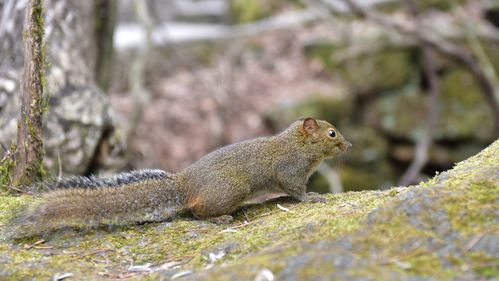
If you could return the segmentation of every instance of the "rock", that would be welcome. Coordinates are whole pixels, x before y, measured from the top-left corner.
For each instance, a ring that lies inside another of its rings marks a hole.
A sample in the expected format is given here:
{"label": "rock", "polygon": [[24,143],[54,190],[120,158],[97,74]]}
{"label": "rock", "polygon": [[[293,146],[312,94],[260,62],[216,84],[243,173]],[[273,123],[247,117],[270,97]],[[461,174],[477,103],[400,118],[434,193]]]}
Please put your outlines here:
{"label": "rock", "polygon": [[346,165],[339,167],[339,172],[344,189],[344,191],[357,191],[369,189],[386,189],[394,185],[397,181],[395,172],[390,164],[386,160],[379,163],[378,167],[374,169],[360,168],[351,167]]}
{"label": "rock", "polygon": [[[19,241],[0,241],[0,278],[19,279],[49,279],[56,272],[71,272],[75,279],[104,280],[127,277],[155,279],[168,278],[181,273],[183,280],[254,280],[262,271],[271,272],[275,280],[491,280],[498,276],[499,222],[499,139],[482,152],[458,164],[452,169],[416,186],[394,188],[384,191],[366,191],[327,195],[327,203],[298,203],[284,198],[245,207],[235,213],[232,225],[218,225],[196,220],[188,216],[180,216],[163,228],[154,223],[134,226],[54,233],[41,242],[36,237]],[[0,225],[4,225],[20,206],[37,199],[32,196],[0,196]],[[130,265],[160,265],[166,262],[169,266],[158,266],[147,272],[128,272]],[[278,208],[276,202],[290,210],[285,212]],[[200,235],[188,235],[194,230]],[[228,227],[233,231],[222,231]]]}
{"label": "rock", "polygon": [[[391,190],[399,194],[370,213],[367,220],[358,230],[336,239],[297,243],[289,246],[303,249],[267,261],[266,266],[272,268],[279,265],[280,271],[275,272],[278,280],[296,280],[297,277],[315,280],[394,280],[440,280],[444,279],[465,280],[476,280],[492,278],[497,275],[497,248],[499,244],[499,212],[495,207],[499,202],[497,195],[499,190],[499,152],[499,140],[475,157],[458,164],[453,170],[441,174],[428,182],[418,186]],[[188,280],[209,280],[216,278],[247,276],[242,274],[234,276],[233,272],[253,271],[254,258],[249,258],[237,265],[204,271],[192,276]],[[272,255],[266,251],[256,257]]]}
{"label": "rock", "polygon": [[[479,152],[483,146],[481,143],[473,142],[461,142],[453,145],[451,150],[443,145],[437,143],[430,148],[429,155],[428,164],[437,167],[444,169],[450,168],[453,164],[463,159],[465,159]],[[414,152],[415,148],[413,145],[403,144],[395,145],[391,148],[390,157],[397,160],[397,162],[404,163],[410,163],[414,157]]]}
{"label": "rock", "polygon": [[[461,69],[451,71],[443,77],[441,85],[441,96],[440,100],[441,114],[440,121],[435,132],[435,140],[440,141],[453,141],[465,139],[476,140],[486,142],[495,139],[492,115],[482,94],[471,74]],[[375,126],[393,137],[404,139],[408,137],[414,142],[423,131],[427,118],[426,98],[415,86],[409,85],[395,93],[385,96],[374,102],[373,106],[368,108],[368,120]]]}
{"label": "rock", "polygon": [[299,117],[305,117],[312,116],[315,118],[330,121],[342,131],[343,127],[342,124],[345,124],[351,116],[353,107],[353,97],[340,89],[336,91],[334,96],[320,93],[311,94],[305,101],[302,101],[285,104],[266,114],[267,123],[269,123],[272,128],[284,128]]}
{"label": "rock", "polygon": [[416,66],[413,64],[412,53],[415,51],[411,48],[400,48],[393,50],[380,51],[366,55],[361,55],[346,59],[340,59],[336,53],[346,53],[351,46],[343,46],[339,43],[329,42],[313,42],[305,47],[304,51],[308,56],[318,58],[326,68],[334,74],[339,76],[344,80],[345,84],[351,87],[350,92],[364,96],[377,94],[381,91],[400,87],[406,84],[409,80]]}

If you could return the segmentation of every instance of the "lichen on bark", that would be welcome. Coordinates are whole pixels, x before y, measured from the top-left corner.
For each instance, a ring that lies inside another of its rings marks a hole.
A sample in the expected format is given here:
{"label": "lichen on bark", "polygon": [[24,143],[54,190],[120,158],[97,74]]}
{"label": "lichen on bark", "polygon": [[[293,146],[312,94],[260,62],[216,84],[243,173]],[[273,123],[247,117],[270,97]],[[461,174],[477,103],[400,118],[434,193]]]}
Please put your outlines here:
{"label": "lichen on bark", "polygon": [[44,155],[43,140],[43,128],[42,124],[43,104],[44,74],[45,63],[44,46],[44,21],[43,0],[30,0],[26,7],[25,13],[24,30],[24,70],[22,82],[21,111],[18,121],[17,144],[14,156],[15,163],[12,170],[12,186],[21,186],[33,182],[42,178],[44,173],[42,163]]}

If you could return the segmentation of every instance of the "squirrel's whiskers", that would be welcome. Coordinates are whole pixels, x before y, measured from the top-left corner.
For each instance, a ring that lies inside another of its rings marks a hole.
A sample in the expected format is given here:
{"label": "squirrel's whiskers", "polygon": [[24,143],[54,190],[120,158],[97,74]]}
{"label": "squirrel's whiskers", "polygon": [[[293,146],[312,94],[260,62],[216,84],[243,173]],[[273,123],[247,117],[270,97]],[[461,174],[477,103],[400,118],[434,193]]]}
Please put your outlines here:
{"label": "squirrel's whiskers", "polygon": [[44,234],[65,227],[90,227],[100,225],[125,224],[165,220],[180,212],[189,211],[197,218],[215,220],[219,218],[225,220],[244,202],[262,194],[282,192],[299,201],[324,201],[324,198],[310,197],[306,192],[306,185],[310,176],[323,160],[335,157],[348,150],[352,146],[332,124],[325,121],[306,118],[295,121],[285,130],[277,135],[250,140],[226,146],[209,153],[178,174],[172,174],[158,170],[145,170],[119,174],[109,178],[85,177],[71,177],[58,180],[54,184],[44,183],[50,191],[43,194],[38,202],[25,207],[10,221],[11,237],[20,237]]}

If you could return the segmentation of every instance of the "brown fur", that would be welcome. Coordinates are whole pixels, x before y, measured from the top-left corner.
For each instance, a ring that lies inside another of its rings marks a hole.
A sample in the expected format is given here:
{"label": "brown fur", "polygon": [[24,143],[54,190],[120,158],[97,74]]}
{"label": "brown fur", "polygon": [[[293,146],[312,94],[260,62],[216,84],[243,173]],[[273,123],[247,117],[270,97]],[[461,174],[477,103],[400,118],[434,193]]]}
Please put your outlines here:
{"label": "brown fur", "polygon": [[[99,181],[97,188],[68,188],[49,192],[43,195],[41,201],[23,210],[12,221],[13,236],[27,236],[46,233],[65,226],[92,226],[100,224],[123,224],[137,222],[163,220],[182,210],[189,210],[198,218],[213,218],[231,214],[245,201],[259,194],[271,191],[283,192],[300,201],[307,200],[306,185],[309,177],[321,161],[335,156],[348,149],[350,145],[333,125],[325,121],[306,118],[292,123],[289,128],[277,135],[250,140],[223,147],[208,154],[176,175],[162,175],[155,171],[149,179],[143,179],[145,173],[140,173],[141,177],[139,181],[131,181],[120,186],[101,186],[109,181]],[[328,134],[328,130],[335,130],[336,136],[331,138]]]}

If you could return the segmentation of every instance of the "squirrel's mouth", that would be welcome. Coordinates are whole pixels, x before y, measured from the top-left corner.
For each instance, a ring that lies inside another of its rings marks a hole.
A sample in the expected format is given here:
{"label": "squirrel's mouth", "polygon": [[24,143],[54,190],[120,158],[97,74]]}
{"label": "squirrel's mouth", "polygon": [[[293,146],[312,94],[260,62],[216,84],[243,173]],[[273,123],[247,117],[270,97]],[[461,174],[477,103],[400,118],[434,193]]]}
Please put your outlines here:
{"label": "squirrel's mouth", "polygon": [[352,145],[350,142],[346,141],[342,143],[341,144],[340,148],[342,152],[346,152],[351,149]]}

